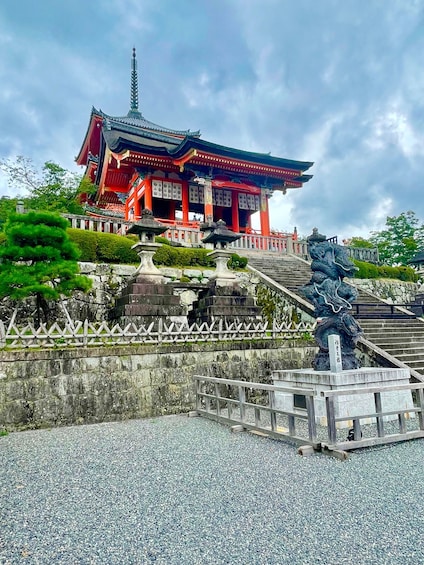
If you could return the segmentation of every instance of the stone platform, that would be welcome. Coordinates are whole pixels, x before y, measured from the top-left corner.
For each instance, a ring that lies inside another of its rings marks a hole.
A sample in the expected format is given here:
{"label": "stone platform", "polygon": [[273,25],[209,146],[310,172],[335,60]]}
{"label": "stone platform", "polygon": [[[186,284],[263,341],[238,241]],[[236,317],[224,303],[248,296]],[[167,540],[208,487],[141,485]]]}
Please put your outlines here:
{"label": "stone platform", "polygon": [[[325,398],[320,395],[322,391],[379,387],[380,388],[409,384],[409,370],[400,368],[361,368],[337,372],[325,371],[316,371],[312,369],[294,370],[279,370],[272,373],[273,383],[278,386],[313,390],[315,394],[314,400],[316,423],[323,426],[327,426],[327,420]],[[335,417],[352,417],[375,413],[374,395],[365,393],[361,394],[334,396]],[[386,411],[413,408],[413,403],[411,391],[398,391],[382,392],[382,410]],[[294,395],[277,392],[275,396],[277,409],[304,412],[302,405],[304,397],[300,395]],[[353,424],[352,420],[337,423],[337,428],[351,428]],[[375,419],[361,419],[361,424],[371,424]],[[397,419],[397,415],[383,417],[387,421]],[[415,416],[412,412],[411,417]]]}
{"label": "stone platform", "polygon": [[165,319],[177,322],[182,322],[186,319],[178,296],[173,295],[173,290],[171,286],[160,283],[155,283],[143,276],[139,276],[123,289],[121,296],[116,300],[115,307],[109,312],[109,319],[118,322],[123,326],[131,323],[149,325],[152,323],[157,324],[159,318]]}

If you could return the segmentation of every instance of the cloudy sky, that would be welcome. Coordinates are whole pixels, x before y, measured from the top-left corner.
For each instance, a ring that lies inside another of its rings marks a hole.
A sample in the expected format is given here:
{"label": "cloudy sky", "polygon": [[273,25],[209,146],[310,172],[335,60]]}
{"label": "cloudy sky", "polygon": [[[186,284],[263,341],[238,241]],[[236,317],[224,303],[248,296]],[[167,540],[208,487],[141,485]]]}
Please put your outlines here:
{"label": "cloudy sky", "polygon": [[[71,170],[79,171],[74,162],[85,134],[92,105],[111,115],[125,115],[129,109],[131,50],[136,46],[140,81],[140,110],[147,119],[174,129],[200,129],[204,140],[291,159],[314,161],[313,178],[303,189],[274,196],[271,202],[271,226],[285,231],[297,226],[301,235],[308,235],[314,226],[329,236],[365,236],[384,225],[386,216],[413,209],[424,222],[424,0],[125,0],[37,0],[1,0],[0,11],[0,159],[28,156],[39,166],[50,159]],[[0,179],[0,194],[14,194],[3,175]]]}

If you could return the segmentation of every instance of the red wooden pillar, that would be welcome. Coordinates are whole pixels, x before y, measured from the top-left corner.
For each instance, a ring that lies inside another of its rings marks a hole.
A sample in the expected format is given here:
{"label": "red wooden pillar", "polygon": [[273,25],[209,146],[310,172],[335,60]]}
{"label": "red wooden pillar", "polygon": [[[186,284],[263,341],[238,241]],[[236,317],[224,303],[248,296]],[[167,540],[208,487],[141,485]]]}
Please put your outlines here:
{"label": "red wooden pillar", "polygon": [[188,182],[183,180],[182,185],[182,218],[183,224],[188,224],[189,220],[189,195]]}
{"label": "red wooden pillar", "polygon": [[265,190],[263,188],[261,191],[260,221],[261,227],[261,232],[262,236],[270,236],[269,208],[268,205],[268,197]]}
{"label": "red wooden pillar", "polygon": [[212,184],[211,179],[206,179],[204,186],[204,216],[205,222],[213,222],[213,209],[212,188]]}
{"label": "red wooden pillar", "polygon": [[232,191],[232,231],[238,233],[240,229],[239,220],[238,198],[238,192],[234,191]]}
{"label": "red wooden pillar", "polygon": [[140,203],[140,201],[137,195],[137,191],[134,191],[134,196],[133,194],[134,202],[134,220],[139,220],[141,216]]}
{"label": "red wooden pillar", "polygon": [[145,179],[144,184],[145,184],[144,197],[144,205],[145,209],[147,209],[151,211],[153,211],[152,192],[152,182],[150,178],[149,179]]}
{"label": "red wooden pillar", "polygon": [[174,200],[170,200],[172,201],[169,201],[169,219],[171,220],[175,220],[175,215],[176,203]]}

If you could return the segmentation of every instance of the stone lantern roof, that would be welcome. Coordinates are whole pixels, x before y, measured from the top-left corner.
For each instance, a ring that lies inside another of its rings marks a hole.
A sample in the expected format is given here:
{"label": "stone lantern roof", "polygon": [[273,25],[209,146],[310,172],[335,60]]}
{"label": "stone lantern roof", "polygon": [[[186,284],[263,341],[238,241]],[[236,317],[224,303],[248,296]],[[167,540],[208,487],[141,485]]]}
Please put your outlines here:
{"label": "stone lantern roof", "polygon": [[219,221],[200,225],[202,226],[199,228],[204,232],[209,232],[202,240],[203,243],[212,243],[215,247],[222,248],[226,248],[227,244],[240,239],[241,234],[236,233],[226,227],[226,224],[224,220],[217,220]]}
{"label": "stone lantern roof", "polygon": [[154,219],[152,211],[145,209],[141,212],[141,218],[128,229],[127,234],[137,234],[141,242],[142,241],[149,241],[154,242],[154,235],[159,235],[165,232],[168,228],[167,226],[158,222]]}

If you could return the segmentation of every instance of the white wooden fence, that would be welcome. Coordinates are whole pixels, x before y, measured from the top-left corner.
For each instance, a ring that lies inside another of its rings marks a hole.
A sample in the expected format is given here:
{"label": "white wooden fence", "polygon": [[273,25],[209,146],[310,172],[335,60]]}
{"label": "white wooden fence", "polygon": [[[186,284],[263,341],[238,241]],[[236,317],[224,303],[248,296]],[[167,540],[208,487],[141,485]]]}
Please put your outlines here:
{"label": "white wooden fence", "polygon": [[19,327],[14,324],[7,327],[0,319],[0,348],[14,349],[37,348],[56,348],[135,344],[165,344],[193,342],[238,341],[257,339],[267,340],[278,339],[295,339],[308,338],[313,331],[316,324],[304,322],[297,324],[286,323],[279,325],[275,323],[269,327],[267,322],[236,323],[229,323],[222,319],[211,323],[193,324],[171,322],[167,323],[160,319],[155,323],[148,325],[136,325],[131,323],[124,327],[117,324],[113,325],[106,322],[94,323],[78,321],[71,325],[67,324],[62,327],[55,323],[49,327],[44,324],[37,328],[32,324]]}

